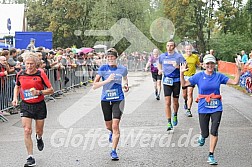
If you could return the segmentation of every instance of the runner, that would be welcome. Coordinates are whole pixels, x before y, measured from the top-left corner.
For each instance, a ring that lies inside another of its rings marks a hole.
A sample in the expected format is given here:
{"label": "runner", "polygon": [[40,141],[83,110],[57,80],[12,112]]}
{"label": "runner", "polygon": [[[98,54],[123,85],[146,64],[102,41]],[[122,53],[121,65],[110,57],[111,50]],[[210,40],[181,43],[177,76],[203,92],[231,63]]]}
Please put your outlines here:
{"label": "runner", "polygon": [[184,79],[184,72],[187,70],[186,63],[182,64],[180,68],[181,73],[180,77],[182,86],[195,85],[197,84],[199,94],[197,99],[198,103],[199,122],[201,131],[201,135],[198,140],[199,146],[204,146],[205,140],[209,135],[209,123],[211,117],[210,141],[210,145],[209,152],[208,161],[210,165],[216,165],[218,164],[214,157],[214,153],[215,149],[218,139],[218,129],[220,124],[222,112],[223,111],[222,106],[220,91],[220,84],[230,84],[234,85],[238,84],[240,76],[241,65],[236,58],[236,62],[238,69],[233,80],[224,75],[220,73],[214,71],[216,61],[215,57],[211,55],[206,55],[203,60],[204,66],[205,66],[205,70],[196,74],[190,78],[186,82]]}
{"label": "runner", "polygon": [[[49,80],[43,70],[39,70],[35,67],[40,63],[39,57],[33,53],[29,52],[24,54],[24,61],[26,69],[21,71],[17,74],[16,84],[14,90],[14,95],[12,103],[14,106],[18,106],[18,94],[20,93],[22,101],[20,105],[20,113],[23,129],[24,127],[24,139],[28,155],[27,161],[24,166],[27,167],[36,165],[35,160],[33,156],[33,143],[31,138],[32,130],[32,119],[36,120],[35,121],[36,132],[37,146],[39,151],[42,151],[44,147],[44,143],[42,139],[44,124],[44,120],[47,115],[47,111],[46,104],[44,100],[44,95],[48,95],[53,93],[54,91]],[[47,89],[43,89],[46,85]]]}
{"label": "runner", "polygon": [[158,66],[159,53],[158,49],[154,49],[153,52],[149,58],[147,65],[146,63],[145,71],[147,71],[149,66],[151,66],[151,71],[152,77],[154,84],[155,95],[157,100],[160,100],[161,85],[162,75],[159,75],[158,72],[157,64]]}
{"label": "runner", "polygon": [[[180,92],[180,72],[179,67],[180,63],[184,63],[185,61],[184,57],[180,54],[174,51],[175,47],[175,43],[173,40],[169,40],[166,45],[167,51],[159,56],[158,73],[159,75],[163,74],[163,84],[165,100],[165,111],[167,119],[168,119],[167,130],[168,131],[173,129],[173,126],[176,126],[178,122],[177,113],[178,113],[179,105],[178,101]],[[171,123],[171,94],[173,94],[173,111],[174,109],[173,116],[173,123]]]}
{"label": "runner", "polygon": [[[186,45],[185,48],[185,54],[183,55],[187,63],[188,67],[188,71],[186,71],[184,72],[184,76],[185,80],[187,80],[196,73],[196,67],[200,65],[199,59],[198,55],[194,54],[192,54],[192,46],[190,45]],[[182,86],[183,92],[183,97],[185,101],[184,108],[186,110],[186,114],[188,117],[192,117],[191,109],[193,101],[193,91],[195,86],[193,85],[189,85],[187,86]]]}
{"label": "runner", "polygon": [[[129,91],[127,74],[129,73],[125,67],[121,65],[117,65],[116,61],[118,56],[117,52],[114,48],[110,48],[107,53],[107,58],[108,64],[102,65],[99,69],[95,78],[93,85],[93,90],[103,86],[101,98],[101,105],[104,117],[106,128],[110,131],[109,140],[112,144],[112,150],[110,153],[112,160],[119,160],[116,150],[119,141],[120,135],[119,125],[123,111],[124,107],[124,95],[123,91],[128,92]],[[122,86],[122,81],[123,83],[124,86]],[[99,80],[102,78],[102,81]]]}

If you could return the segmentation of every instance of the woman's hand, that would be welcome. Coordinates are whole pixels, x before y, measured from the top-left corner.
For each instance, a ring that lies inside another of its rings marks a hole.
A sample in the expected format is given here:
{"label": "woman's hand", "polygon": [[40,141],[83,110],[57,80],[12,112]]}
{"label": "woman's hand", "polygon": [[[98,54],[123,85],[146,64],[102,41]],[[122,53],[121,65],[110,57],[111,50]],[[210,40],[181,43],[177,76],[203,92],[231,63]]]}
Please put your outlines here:
{"label": "woman's hand", "polygon": [[183,63],[181,63],[180,66],[180,72],[182,73],[186,71],[188,71],[187,63],[185,62]]}
{"label": "woman's hand", "polygon": [[115,74],[113,73],[111,74],[110,75],[107,79],[109,83],[110,82],[114,80],[115,78]]}
{"label": "woman's hand", "polygon": [[129,90],[128,84],[125,84],[123,87],[123,91],[126,92],[130,91]]}

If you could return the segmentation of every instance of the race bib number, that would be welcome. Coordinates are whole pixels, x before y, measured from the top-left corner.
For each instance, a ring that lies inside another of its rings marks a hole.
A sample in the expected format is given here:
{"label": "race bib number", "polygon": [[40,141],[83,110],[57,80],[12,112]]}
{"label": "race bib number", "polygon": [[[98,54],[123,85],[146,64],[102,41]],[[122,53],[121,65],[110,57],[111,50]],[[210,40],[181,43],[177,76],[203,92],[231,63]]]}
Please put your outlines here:
{"label": "race bib number", "polygon": [[205,102],[205,107],[208,108],[213,108],[211,109],[216,108],[220,105],[220,99],[211,99],[210,102]]}
{"label": "race bib number", "polygon": [[163,77],[163,84],[166,85],[173,86],[173,78],[165,77]]}
{"label": "race bib number", "polygon": [[106,93],[106,100],[120,99],[119,98],[119,96],[118,89],[110,89],[112,90],[107,90]]}
{"label": "race bib number", "polygon": [[24,99],[24,100],[28,100],[38,98],[38,96],[33,96],[30,90],[28,89],[23,91]]}

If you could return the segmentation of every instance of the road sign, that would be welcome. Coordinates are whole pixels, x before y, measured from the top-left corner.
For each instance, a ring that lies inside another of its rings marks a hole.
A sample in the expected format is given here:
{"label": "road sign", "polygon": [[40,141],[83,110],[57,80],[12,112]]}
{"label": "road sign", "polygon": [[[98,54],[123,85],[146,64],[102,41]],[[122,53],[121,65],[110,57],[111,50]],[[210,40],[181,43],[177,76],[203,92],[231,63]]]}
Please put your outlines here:
{"label": "road sign", "polygon": [[7,20],[7,28],[10,32],[11,28],[11,21],[9,17]]}

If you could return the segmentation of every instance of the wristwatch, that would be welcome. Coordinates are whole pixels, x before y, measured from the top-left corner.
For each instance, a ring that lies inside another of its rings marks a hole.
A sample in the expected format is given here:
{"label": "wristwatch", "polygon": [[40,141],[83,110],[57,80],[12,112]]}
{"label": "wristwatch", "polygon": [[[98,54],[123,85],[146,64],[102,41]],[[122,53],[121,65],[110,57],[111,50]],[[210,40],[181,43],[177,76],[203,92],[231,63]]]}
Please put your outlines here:
{"label": "wristwatch", "polygon": [[43,95],[43,93],[41,89],[39,92],[39,95]]}

